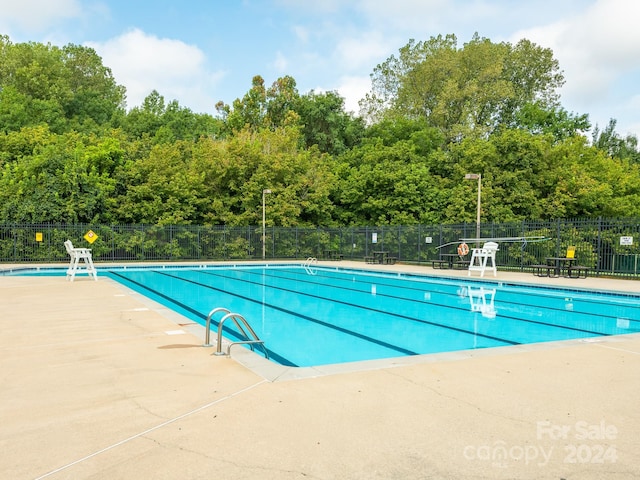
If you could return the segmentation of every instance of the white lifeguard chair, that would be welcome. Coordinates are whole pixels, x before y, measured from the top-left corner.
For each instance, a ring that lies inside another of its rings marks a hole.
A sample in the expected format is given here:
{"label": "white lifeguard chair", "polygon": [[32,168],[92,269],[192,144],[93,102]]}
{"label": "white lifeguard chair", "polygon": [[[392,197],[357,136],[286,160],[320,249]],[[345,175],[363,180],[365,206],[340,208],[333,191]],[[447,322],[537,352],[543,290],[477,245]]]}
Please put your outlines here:
{"label": "white lifeguard chair", "polygon": [[[70,263],[67,272],[67,280],[73,281],[77,272],[85,272],[89,275],[92,275],[96,281],[97,279],[97,272],[94,266],[92,259],[91,249],[87,248],[74,248],[71,241],[67,239],[64,243],[66,250],[70,257]],[[84,263],[84,269],[80,264],[81,259]]]}
{"label": "white lifeguard chair", "polygon": [[[470,276],[472,271],[476,271],[480,272],[480,276],[484,277],[485,269],[489,268],[493,271],[494,277],[497,276],[497,270],[495,262],[495,256],[498,249],[498,244],[494,242],[486,242],[482,248],[476,248],[472,249],[472,255],[468,271],[468,276]],[[490,260],[490,267],[486,266]]]}

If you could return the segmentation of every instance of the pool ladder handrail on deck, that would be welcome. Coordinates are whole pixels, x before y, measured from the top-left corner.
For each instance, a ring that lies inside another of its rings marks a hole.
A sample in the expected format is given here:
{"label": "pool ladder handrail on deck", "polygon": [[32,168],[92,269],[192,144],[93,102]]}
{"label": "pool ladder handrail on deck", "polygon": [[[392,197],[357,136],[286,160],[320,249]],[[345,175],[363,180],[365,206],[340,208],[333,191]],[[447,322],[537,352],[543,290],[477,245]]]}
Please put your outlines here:
{"label": "pool ladder handrail on deck", "polygon": [[316,274],[316,270],[310,266],[315,265],[317,265],[318,261],[316,257],[308,257],[306,261],[303,263],[303,267],[307,273],[311,275],[315,275]]}
{"label": "pool ladder handrail on deck", "polygon": [[248,322],[243,316],[237,313],[233,313],[223,307],[217,307],[212,310],[207,317],[206,323],[205,342],[203,346],[208,347],[212,346],[210,343],[210,330],[211,320],[214,315],[219,312],[226,312],[218,324],[216,350],[215,355],[226,355],[222,351],[222,334],[224,322],[228,319],[232,319],[238,330],[247,340],[242,341],[230,342],[227,348],[227,355],[230,356],[230,350],[233,345],[244,344],[248,344],[253,352],[254,350],[254,344],[261,344],[266,359],[269,359],[268,351],[264,345],[264,341],[260,339]]}

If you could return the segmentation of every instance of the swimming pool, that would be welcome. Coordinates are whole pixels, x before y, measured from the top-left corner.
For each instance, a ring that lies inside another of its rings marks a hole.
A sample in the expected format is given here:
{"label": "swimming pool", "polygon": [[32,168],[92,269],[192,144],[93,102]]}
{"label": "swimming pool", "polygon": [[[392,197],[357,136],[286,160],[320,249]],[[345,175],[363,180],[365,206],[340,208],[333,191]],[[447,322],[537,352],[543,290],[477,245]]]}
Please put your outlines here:
{"label": "swimming pool", "polygon": [[[304,367],[424,354],[633,333],[640,332],[640,296],[527,286],[462,279],[445,279],[409,274],[390,274],[338,268],[316,268],[309,270],[297,265],[257,266],[154,269],[111,269],[104,274],[201,324],[214,307],[224,307],[245,317],[265,344],[271,360],[283,365]],[[225,323],[225,335],[232,340],[241,339],[230,323]],[[221,317],[213,317],[212,328],[214,338],[216,321]]]}

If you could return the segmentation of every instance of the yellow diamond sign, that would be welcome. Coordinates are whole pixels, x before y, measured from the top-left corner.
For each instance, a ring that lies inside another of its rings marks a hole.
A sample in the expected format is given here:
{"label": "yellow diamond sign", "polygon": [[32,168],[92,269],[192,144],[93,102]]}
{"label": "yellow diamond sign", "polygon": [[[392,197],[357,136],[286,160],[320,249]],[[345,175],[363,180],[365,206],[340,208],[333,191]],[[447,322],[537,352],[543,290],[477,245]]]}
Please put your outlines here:
{"label": "yellow diamond sign", "polygon": [[90,243],[91,244],[92,244],[98,239],[98,235],[92,231],[90,230],[84,235],[84,239]]}

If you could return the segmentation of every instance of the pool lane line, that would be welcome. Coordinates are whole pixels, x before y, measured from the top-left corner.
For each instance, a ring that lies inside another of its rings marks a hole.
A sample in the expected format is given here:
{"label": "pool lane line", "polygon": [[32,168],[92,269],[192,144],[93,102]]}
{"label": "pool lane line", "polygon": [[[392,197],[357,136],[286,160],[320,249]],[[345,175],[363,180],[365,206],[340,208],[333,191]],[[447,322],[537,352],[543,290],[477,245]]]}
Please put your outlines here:
{"label": "pool lane line", "polygon": [[[543,308],[550,311],[564,312],[563,308],[555,307],[550,307],[528,303],[524,303],[506,299],[503,297],[522,297],[526,294],[512,291],[500,291],[501,295],[499,300],[501,304],[508,304],[520,306],[528,306],[534,308]],[[303,275],[289,269],[278,270],[278,272],[290,273],[294,277],[278,275],[275,273],[269,273],[268,277],[275,278],[289,279],[292,281],[302,282],[314,285],[324,285]],[[585,330],[578,328],[532,320],[531,323],[538,323],[559,328],[566,328],[572,330],[598,335],[606,336],[612,334],[595,331]],[[404,286],[386,282],[372,282],[379,286],[384,286],[392,288],[400,288],[420,292],[425,290],[411,286]],[[599,318],[607,318],[615,320],[618,316],[606,315],[589,311],[574,311],[573,313]],[[583,296],[589,295],[589,291],[579,292],[569,290],[541,287],[557,293],[564,293]],[[561,303],[562,299],[556,295],[554,296],[539,294],[535,292],[526,293],[537,298],[551,298]],[[615,306],[626,309],[640,309],[640,303],[637,305],[626,303],[616,303]],[[588,305],[596,305],[603,303],[591,298],[578,298],[579,301]],[[344,282],[351,283],[348,279],[333,275],[320,275],[324,278]],[[454,296],[457,294],[444,290],[437,290],[436,293],[449,296]],[[456,285],[440,282],[435,282],[439,285],[456,289]],[[516,321],[530,321],[524,319],[503,315],[503,318],[509,318]],[[408,281],[407,279],[394,277],[390,275],[385,278],[392,280]],[[483,287],[497,289],[497,285],[493,285],[488,283],[482,283]],[[387,297],[423,302],[423,300],[407,299],[386,294]],[[629,318],[630,322],[638,323],[640,320],[633,318]],[[351,287],[339,287],[334,285],[330,285],[331,288],[339,288],[348,289]],[[254,271],[246,271],[251,275],[261,275]],[[616,295],[605,293],[605,296],[616,298]],[[334,270],[323,270],[327,273],[332,273],[337,272]],[[368,278],[386,279],[382,276],[371,277]],[[350,275],[346,272],[342,272],[342,275]],[[593,296],[600,296],[597,291]],[[351,288],[354,292],[360,290]],[[528,288],[526,285],[521,288]],[[537,288],[538,292],[542,288]],[[430,302],[423,303],[434,304]]]}
{"label": "pool lane line", "polygon": [[[520,306],[525,306],[533,308],[541,308],[551,311],[563,312],[566,310],[556,307],[550,307],[528,303],[517,302],[514,300],[505,300],[503,296],[525,296],[525,294],[516,292],[501,292],[499,302],[502,304],[508,304]],[[278,278],[326,287],[324,284],[312,280],[303,275],[298,275],[294,272],[284,269],[281,271],[293,273],[294,277],[271,274],[267,275],[271,278]],[[560,328],[567,328],[578,331],[600,335],[611,335],[609,334],[593,331],[578,329],[561,325],[530,320],[533,323],[540,323],[544,325],[553,326]],[[608,315],[587,311],[575,311],[574,309],[573,313],[600,318],[606,318],[615,320],[618,316]],[[416,291],[417,292],[422,292],[425,290],[410,286],[406,287],[384,282],[380,282],[375,285]],[[378,293],[379,295],[422,303],[436,305],[440,305],[432,302],[428,302],[421,300],[395,296],[390,294]],[[361,290],[346,286],[345,287],[329,285],[330,288],[350,289],[357,292],[367,293],[367,290]],[[640,309],[640,305],[616,304],[616,307],[635,309]],[[447,296],[460,296],[453,292],[442,291],[438,290],[435,293]],[[578,301],[588,304],[595,304],[602,303],[594,300],[579,298]],[[344,281],[340,277],[326,275],[322,277],[333,280]],[[532,294],[532,296],[552,298],[560,302],[563,300],[558,297],[550,297],[543,295],[539,295]],[[505,316],[502,318],[509,318],[516,321],[529,321],[527,320],[510,316]],[[496,287],[486,283],[482,283],[484,287],[497,289]],[[640,320],[633,318],[629,318],[630,322],[638,323]],[[252,275],[260,275],[259,273],[253,272],[246,272]],[[457,287],[457,285],[450,285],[451,289]],[[345,282],[352,283],[348,279],[344,279]],[[441,305],[445,307],[450,306]]]}
{"label": "pool lane line", "polygon": [[[203,283],[198,282],[194,280],[172,275],[163,271],[154,272],[181,281],[191,283],[207,289],[213,290],[253,303],[269,307],[274,310],[280,311],[289,315],[309,321],[340,332],[381,346],[407,355],[418,355],[421,354],[383,341],[339,326],[328,323],[316,318],[301,314],[273,304],[268,304],[246,296],[234,293]],[[284,288],[279,290],[287,291]],[[238,281],[242,280],[232,279]]]}
{"label": "pool lane line", "polygon": [[222,402],[233,398],[241,394],[251,390],[262,384],[267,383],[266,378],[256,383],[218,399],[178,416],[161,423],[106,447],[46,473],[37,477],[33,480],[40,480],[55,474],[92,458],[134,440],[144,436],[154,431],[202,411]]}
{"label": "pool lane line", "polygon": [[[501,314],[501,318],[509,319],[515,321],[529,323],[601,336],[610,336],[618,333],[608,333],[595,330],[589,330],[569,325],[564,325],[537,320],[516,317],[509,315]],[[529,303],[516,302],[515,300],[505,300],[504,296],[525,296],[525,293],[511,292],[501,292],[499,304],[522,306],[539,309],[544,309],[544,311],[566,313],[565,309],[554,306],[537,305]],[[319,285],[326,288],[324,284],[308,279],[303,275],[299,275],[287,269],[283,269],[284,272],[293,274],[293,277],[274,274],[268,274],[270,278],[280,279],[305,283],[312,285]],[[418,299],[409,298],[378,292],[376,295],[408,301],[449,308],[460,309],[456,306],[439,304]],[[574,310],[570,313],[601,319],[616,320],[619,316],[609,315],[588,311]],[[411,290],[424,293],[424,289],[420,289],[409,286],[408,287],[382,282],[375,285],[406,290]],[[369,291],[346,286],[329,285],[328,287],[354,291],[366,294]],[[450,297],[459,297],[458,293],[438,290],[432,293]],[[639,309],[640,306],[625,304],[617,304],[614,306],[622,308]],[[595,300],[579,298],[578,301],[588,304],[599,304]],[[322,276],[329,279],[343,281],[342,278],[331,276]],[[628,318],[629,321],[635,324],[640,322],[640,319]],[[489,284],[483,283],[486,288],[498,288]],[[559,302],[563,302],[560,297],[549,297]],[[252,275],[261,275],[254,272],[246,272]],[[451,289],[459,286],[450,285]],[[353,283],[347,279],[344,279],[348,283]],[[538,297],[546,297],[542,295],[534,295]],[[245,280],[235,277],[238,280],[243,281]]]}
{"label": "pool lane line", "polygon": [[[187,305],[174,299],[169,296],[151,288],[141,283],[115,272],[109,272],[110,274],[120,278],[150,292],[152,294],[164,299],[164,300],[181,308],[206,321],[207,316]],[[275,352],[273,352],[262,343],[262,347],[268,351],[269,357],[273,357],[280,365],[297,367],[298,365],[286,358]],[[246,340],[237,332],[223,325],[223,331],[241,341]],[[220,323],[212,319],[210,323],[217,325]]]}
{"label": "pool lane line", "polygon": [[[376,309],[361,305],[336,300],[332,298],[298,291],[271,285],[264,285],[270,288],[329,301],[395,316],[413,321],[420,322],[469,333],[470,331],[438,323],[433,323],[417,318]],[[519,318],[507,315],[501,315],[502,318],[509,319],[514,321],[544,326],[574,332],[586,333],[591,335],[600,336],[609,336],[613,334],[593,330],[589,330],[572,326],[546,322],[540,320]],[[422,300],[400,297],[379,292],[375,293],[378,296],[421,304],[433,305],[444,308],[448,308],[458,310],[464,310],[459,307],[452,305],[444,305]],[[204,271],[199,273],[215,276],[230,280],[262,286],[262,283],[257,282],[247,279],[235,277],[225,276],[218,273]],[[473,332],[473,334],[504,342],[510,342],[514,345],[522,343]],[[347,287],[340,287],[341,290],[348,290],[363,294],[368,294],[368,291]],[[544,308],[548,310],[563,312],[564,311],[557,308],[539,307],[535,308]],[[597,317],[603,317],[600,315],[579,312],[573,312],[582,315],[589,315]],[[305,282],[326,287],[320,283],[303,280]],[[453,296],[453,294],[438,292],[444,295]],[[273,275],[270,275],[271,278],[284,278]]]}
{"label": "pool lane line", "polygon": [[[626,302],[621,305],[633,308],[640,308],[640,294],[633,292],[626,292],[603,290],[591,290],[586,288],[573,288],[566,286],[534,284],[528,283],[517,283],[499,280],[502,289],[519,288],[534,290],[529,292],[532,296],[543,297],[549,296],[546,292],[550,291],[567,296],[584,295],[592,298],[582,300],[587,303],[600,303],[595,299],[600,296],[615,299],[635,300],[638,304],[637,306]],[[428,276],[423,274],[404,272],[373,272],[369,270],[356,270],[339,267],[321,267],[317,270],[326,273],[337,273],[347,275],[354,273],[376,279],[405,280],[426,280],[430,284],[447,285],[464,280],[482,286],[494,286],[488,288],[496,288],[498,280],[493,281],[487,280],[482,281],[480,277],[444,277]],[[323,275],[327,278],[338,278],[330,275]],[[291,268],[283,268],[282,271],[291,271]]]}
{"label": "pool lane line", "polygon": [[[253,303],[257,303],[293,316],[319,324],[339,331],[400,352],[404,352],[408,355],[419,355],[420,353],[405,349],[359,333],[336,325],[331,324],[315,318],[304,315],[298,313],[273,304],[267,304],[249,297],[220,289],[210,285],[198,282],[194,280],[168,274],[163,271],[156,271],[156,273],[187,282],[206,288],[221,292]],[[521,343],[473,331],[416,318],[405,315],[354,304],[339,300],[331,299],[332,302],[337,303],[407,320],[425,324],[458,332],[480,337],[510,345],[520,345]],[[250,283],[261,286],[263,285],[259,283],[246,280],[236,279],[219,275],[204,271],[196,273],[220,277],[241,282]],[[300,293],[293,290],[279,287],[268,287],[291,293]],[[325,300],[328,298],[310,294],[303,294],[308,297]]]}

